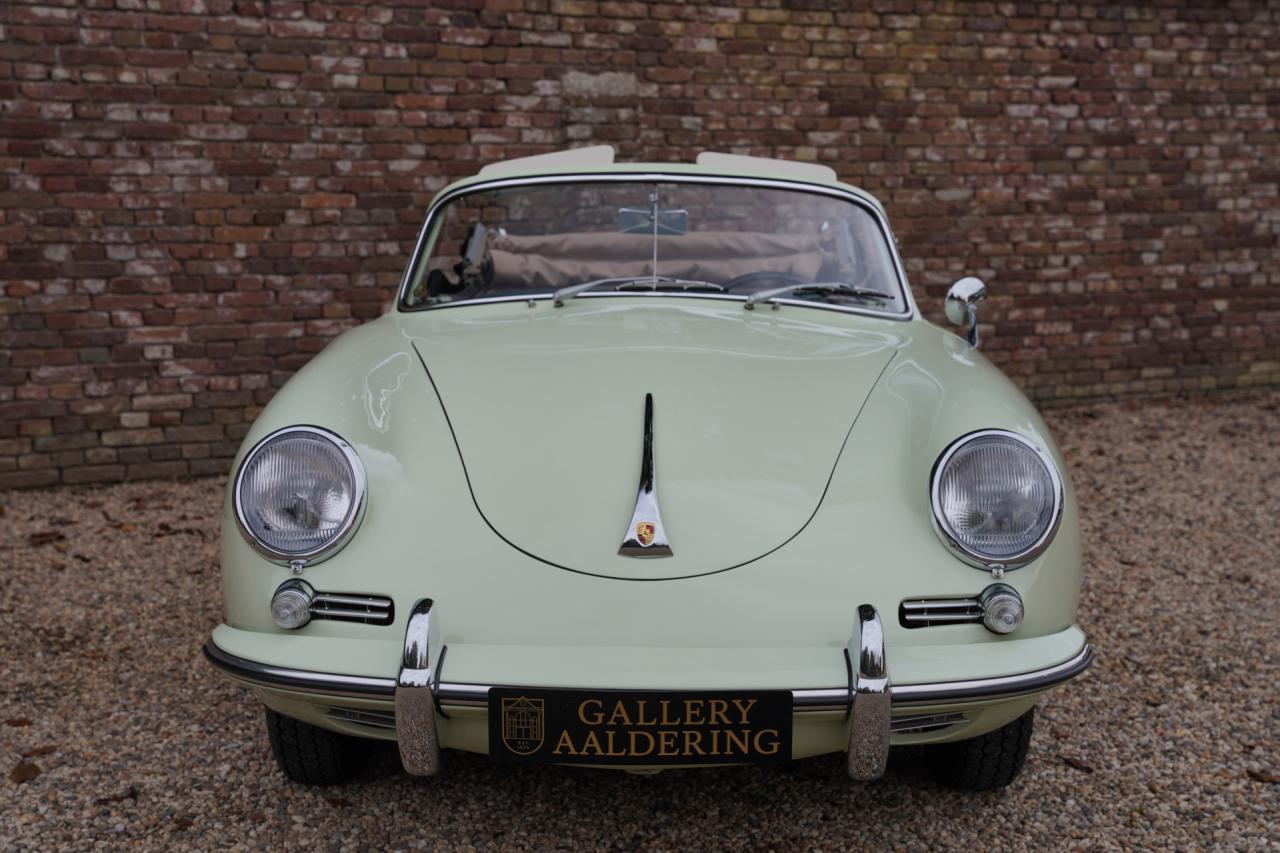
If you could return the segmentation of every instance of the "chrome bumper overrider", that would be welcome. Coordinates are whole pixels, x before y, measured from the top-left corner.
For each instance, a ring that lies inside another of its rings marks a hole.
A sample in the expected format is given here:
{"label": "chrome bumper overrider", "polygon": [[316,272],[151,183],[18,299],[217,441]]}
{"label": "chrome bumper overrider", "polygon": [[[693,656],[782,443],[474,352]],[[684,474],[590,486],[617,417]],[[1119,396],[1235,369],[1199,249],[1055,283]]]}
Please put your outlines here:
{"label": "chrome bumper overrider", "polygon": [[432,612],[433,601],[422,598],[411,610],[406,630],[403,659],[395,690],[395,716],[398,746],[403,766],[410,774],[430,776],[438,772],[441,764],[439,743],[435,722],[435,700],[433,686],[443,648],[439,641],[438,619]]}
{"label": "chrome bumper overrider", "polygon": [[856,630],[846,650],[852,673],[849,739],[847,753],[847,770],[850,777],[859,780],[872,780],[882,775],[887,763],[890,736],[891,700],[882,624],[874,607],[866,604],[859,606]]}
{"label": "chrome bumper overrider", "polygon": [[[848,771],[854,779],[874,779],[883,772],[888,752],[892,708],[933,706],[1002,700],[1042,692],[1083,672],[1092,663],[1093,651],[1086,642],[1073,657],[1045,668],[1000,677],[913,684],[892,684],[889,672],[882,625],[874,606],[859,606],[852,634],[845,651],[849,683],[840,687],[791,689],[794,713],[841,711],[849,716]],[[441,641],[439,618],[430,599],[421,599],[412,609],[407,625],[401,669],[398,678],[357,676],[273,666],[230,654],[209,641],[202,650],[210,662],[232,678],[258,687],[296,692],[394,701],[397,737],[404,767],[413,774],[432,775],[440,769],[440,750],[435,718],[440,706],[487,707],[489,689],[506,685],[443,681],[441,676],[446,647]]]}

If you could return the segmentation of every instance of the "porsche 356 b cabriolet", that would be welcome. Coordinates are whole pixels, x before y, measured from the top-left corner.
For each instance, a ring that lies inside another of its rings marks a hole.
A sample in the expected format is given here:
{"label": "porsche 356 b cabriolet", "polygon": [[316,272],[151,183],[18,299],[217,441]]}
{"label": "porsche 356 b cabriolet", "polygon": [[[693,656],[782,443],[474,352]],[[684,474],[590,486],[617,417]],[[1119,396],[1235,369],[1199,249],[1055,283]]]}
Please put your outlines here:
{"label": "porsche 356 b cabriolet", "polygon": [[264,703],[270,744],[285,775],[300,782],[336,784],[358,768],[364,739],[395,740],[405,770],[429,777],[448,765],[447,749],[487,754],[493,762],[598,766],[640,772],[711,765],[770,764],[842,752],[852,779],[880,777],[891,747],[910,746],[950,785],[973,790],[1005,786],[1020,772],[1028,751],[1037,700],[1087,667],[1093,654],[1075,620],[1081,563],[1076,508],[1063,460],[1032,404],[978,352],[978,312],[987,290],[976,277],[957,281],[944,305],[960,336],[926,322],[912,297],[881,203],[823,166],[704,152],[691,164],[619,164],[606,146],[498,162],[442,190],[429,207],[392,311],[337,338],[279,391],[251,428],[229,478],[221,552],[226,615],[203,650],[209,660]]}

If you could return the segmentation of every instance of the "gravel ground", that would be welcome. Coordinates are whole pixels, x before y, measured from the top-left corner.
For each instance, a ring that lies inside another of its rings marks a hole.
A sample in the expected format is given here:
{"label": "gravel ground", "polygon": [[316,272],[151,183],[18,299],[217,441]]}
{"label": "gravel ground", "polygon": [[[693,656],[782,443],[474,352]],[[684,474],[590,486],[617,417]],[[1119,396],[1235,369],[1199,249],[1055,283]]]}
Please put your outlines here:
{"label": "gravel ground", "polygon": [[83,849],[92,847],[333,849],[504,848],[824,849],[1043,848],[1280,849],[1280,571],[1275,554],[1280,553],[1280,392],[1249,397],[1106,405],[1049,412],[1072,471],[1082,510],[1088,571],[1079,617],[1100,655],[1091,672],[1043,701],[1031,757],[1020,783],[996,795],[964,795],[940,789],[899,756],[881,782],[858,786],[845,779],[841,755],[803,761],[784,769],[705,770],[645,777],[570,769],[495,769],[482,757],[450,752],[444,777],[423,781],[400,774],[393,750],[383,750],[361,781],[340,789],[310,789],[287,783],[272,764],[258,705],[203,663],[197,649],[220,617],[216,543],[223,481],[128,484],[106,488],[0,493],[0,655],[5,671],[0,683],[0,849]]}

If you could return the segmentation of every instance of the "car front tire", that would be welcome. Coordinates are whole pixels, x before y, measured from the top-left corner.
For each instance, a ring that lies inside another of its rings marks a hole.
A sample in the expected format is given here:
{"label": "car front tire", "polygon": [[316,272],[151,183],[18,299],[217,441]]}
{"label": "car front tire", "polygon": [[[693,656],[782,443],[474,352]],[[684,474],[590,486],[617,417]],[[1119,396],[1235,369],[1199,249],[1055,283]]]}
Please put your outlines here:
{"label": "car front tire", "polygon": [[273,754],[278,765],[288,778],[295,782],[311,785],[333,785],[348,781],[360,768],[362,751],[360,747],[360,739],[335,733],[280,714],[270,709],[265,709],[266,725]]}
{"label": "car front tire", "polygon": [[956,789],[968,791],[989,791],[1005,787],[1015,780],[1025,764],[1034,727],[1034,707],[1023,715],[998,729],[968,740],[928,747],[929,760],[934,773],[943,784]]}

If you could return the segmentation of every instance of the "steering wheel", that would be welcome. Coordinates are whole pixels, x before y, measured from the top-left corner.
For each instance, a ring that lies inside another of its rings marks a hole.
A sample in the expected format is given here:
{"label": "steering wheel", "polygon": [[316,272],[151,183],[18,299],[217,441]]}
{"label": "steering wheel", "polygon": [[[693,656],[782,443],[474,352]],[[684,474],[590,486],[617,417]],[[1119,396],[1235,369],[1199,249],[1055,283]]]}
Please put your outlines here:
{"label": "steering wheel", "polygon": [[759,270],[737,276],[722,285],[726,290],[730,290],[759,282],[778,282],[780,286],[795,284],[805,284],[810,283],[810,279],[793,273],[763,270]]}

